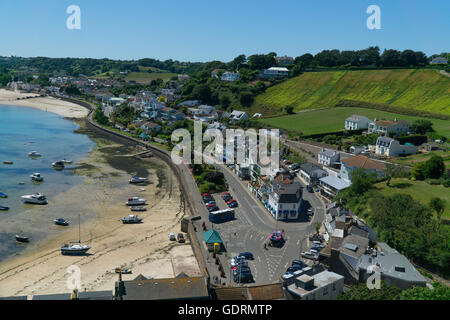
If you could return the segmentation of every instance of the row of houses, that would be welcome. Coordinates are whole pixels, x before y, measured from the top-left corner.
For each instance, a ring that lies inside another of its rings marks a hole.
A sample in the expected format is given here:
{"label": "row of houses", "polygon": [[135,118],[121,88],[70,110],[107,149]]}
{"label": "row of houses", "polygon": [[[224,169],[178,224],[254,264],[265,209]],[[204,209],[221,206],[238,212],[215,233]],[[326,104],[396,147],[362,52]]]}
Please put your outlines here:
{"label": "row of houses", "polygon": [[345,130],[362,130],[367,129],[369,134],[374,133],[386,136],[393,134],[399,135],[401,133],[407,133],[409,130],[409,121],[403,121],[396,119],[392,120],[378,120],[376,117],[373,121],[364,116],[358,115],[352,115],[345,120]]}

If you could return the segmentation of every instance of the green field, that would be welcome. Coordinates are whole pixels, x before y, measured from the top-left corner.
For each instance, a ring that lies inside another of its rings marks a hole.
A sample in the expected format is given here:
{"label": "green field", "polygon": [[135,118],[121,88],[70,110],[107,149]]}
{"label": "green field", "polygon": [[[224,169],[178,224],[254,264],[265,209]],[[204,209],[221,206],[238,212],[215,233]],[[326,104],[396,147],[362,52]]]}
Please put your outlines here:
{"label": "green field", "polygon": [[[378,118],[379,119],[392,119],[406,120],[411,122],[422,118],[413,116],[403,115],[365,108],[341,107],[333,108],[298,112],[297,114],[285,116],[261,119],[260,121],[272,127],[280,128],[295,132],[301,132],[305,135],[338,131],[344,128],[345,124],[345,119],[353,114],[365,116],[370,119]],[[433,123],[433,128],[437,133],[450,138],[450,120],[445,120],[426,118]]]}
{"label": "green field", "polygon": [[395,178],[391,180],[391,186],[389,187],[386,186],[386,182],[382,182],[375,185],[378,190],[382,192],[385,196],[396,194],[408,194],[412,196],[412,198],[421,202],[427,206],[432,197],[438,197],[446,201],[446,207],[444,212],[442,216],[443,219],[450,219],[450,188],[446,188],[441,185],[431,185],[424,181],[412,181],[405,178]]}
{"label": "green field", "polygon": [[159,73],[153,72],[155,73],[141,72],[130,72],[125,78],[126,81],[135,81],[138,83],[143,84],[147,84],[151,82],[153,80],[160,78],[165,82],[169,81],[171,77],[176,76],[177,76],[177,74],[168,72],[164,73]]}
{"label": "green field", "polygon": [[333,107],[340,101],[346,99],[350,100],[383,104],[450,115],[450,78],[441,75],[437,70],[415,69],[404,69],[400,70],[376,70],[350,71],[308,72],[269,88],[261,95],[257,96],[250,112],[261,112],[264,116],[284,113],[284,107],[288,105],[293,106],[295,111],[328,107]]}

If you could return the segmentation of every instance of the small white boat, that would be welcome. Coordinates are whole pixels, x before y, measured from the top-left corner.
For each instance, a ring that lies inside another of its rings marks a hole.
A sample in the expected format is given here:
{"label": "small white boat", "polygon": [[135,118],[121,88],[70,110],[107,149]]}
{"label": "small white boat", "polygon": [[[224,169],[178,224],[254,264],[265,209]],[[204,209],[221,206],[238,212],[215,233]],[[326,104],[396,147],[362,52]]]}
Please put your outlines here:
{"label": "small white boat", "polygon": [[133,176],[129,181],[131,183],[142,183],[146,181],[146,178],[141,177],[137,176]]}
{"label": "small white boat", "polygon": [[79,242],[72,242],[68,244],[64,244],[61,248],[61,254],[64,255],[82,255],[86,253],[91,247],[87,245],[84,245]]}
{"label": "small white boat", "polygon": [[70,160],[68,160],[64,158],[65,159],[63,159],[60,161],[66,164],[70,164],[73,162]]}
{"label": "small white boat", "polygon": [[30,177],[32,181],[36,181],[40,182],[43,181],[43,177],[39,174],[41,173],[32,173],[34,174],[30,175]]}
{"label": "small white boat", "polygon": [[56,168],[60,169],[64,168],[64,163],[61,161],[55,161],[57,162],[53,162],[52,165],[55,169]]}
{"label": "small white boat", "polygon": [[124,225],[125,224],[135,224],[140,223],[142,222],[142,218],[141,218],[136,215],[130,215],[127,217],[125,217],[121,219]]}
{"label": "small white boat", "polygon": [[47,201],[46,196],[40,193],[36,193],[31,195],[27,195],[21,196],[21,197],[24,203],[39,204],[47,204]]}
{"label": "small white boat", "polygon": [[36,151],[32,151],[28,153],[28,156],[33,157],[38,157],[42,156],[41,154]]}
{"label": "small white boat", "polygon": [[146,207],[142,206],[132,206],[130,207],[131,211],[145,211],[147,210]]}
{"label": "small white boat", "polygon": [[146,204],[146,200],[141,198],[136,197],[132,197],[127,199],[129,200],[126,202],[126,205],[131,206],[137,206]]}

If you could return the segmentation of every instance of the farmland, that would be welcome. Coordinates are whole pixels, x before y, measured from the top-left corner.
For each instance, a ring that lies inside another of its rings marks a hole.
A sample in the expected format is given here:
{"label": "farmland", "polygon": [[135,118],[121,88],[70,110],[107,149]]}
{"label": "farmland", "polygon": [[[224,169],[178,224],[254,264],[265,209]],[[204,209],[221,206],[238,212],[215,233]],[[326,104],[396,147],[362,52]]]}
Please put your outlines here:
{"label": "farmland", "polygon": [[126,81],[134,81],[141,84],[147,84],[151,82],[153,80],[155,80],[159,78],[166,82],[170,80],[173,76],[177,76],[177,74],[168,72],[163,73],[155,72],[150,73],[146,72],[130,72],[125,78]]}

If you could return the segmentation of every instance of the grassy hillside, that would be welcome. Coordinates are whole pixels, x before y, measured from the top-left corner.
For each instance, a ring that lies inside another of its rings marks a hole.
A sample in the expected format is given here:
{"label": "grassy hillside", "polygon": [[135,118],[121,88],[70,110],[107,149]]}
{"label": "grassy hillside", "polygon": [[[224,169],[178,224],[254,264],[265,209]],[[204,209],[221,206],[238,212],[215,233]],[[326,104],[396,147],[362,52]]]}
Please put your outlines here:
{"label": "grassy hillside", "polygon": [[[309,110],[298,112],[297,114],[270,118],[261,119],[260,121],[272,127],[284,129],[295,132],[301,132],[306,135],[330,132],[338,131],[344,128],[345,124],[345,119],[353,114],[363,115],[370,119],[374,118],[392,120],[396,118],[400,120],[406,120],[412,122],[417,119],[421,119],[420,117],[405,115],[401,115],[393,113],[365,108],[349,107],[338,107],[318,110]],[[437,133],[450,138],[450,121],[446,120],[426,118],[433,123],[433,128]]]}
{"label": "grassy hillside", "polygon": [[391,186],[387,187],[385,182],[382,182],[375,185],[377,189],[386,195],[399,194],[409,194],[415,199],[421,202],[425,205],[428,205],[430,199],[434,197],[438,197],[444,200],[446,204],[445,210],[442,216],[442,219],[450,220],[450,188],[446,188],[441,185],[431,185],[424,181],[412,181],[407,179],[401,178],[395,178],[391,180]]}
{"label": "grassy hillside", "polygon": [[295,111],[328,107],[334,107],[336,103],[344,99],[391,105],[401,107],[427,111],[450,115],[450,78],[442,75],[437,70],[414,69],[404,70],[374,70],[352,71],[308,72],[267,89],[265,93],[256,97],[252,110],[261,112],[265,115],[281,114],[286,105],[293,106]]}
{"label": "grassy hillside", "polygon": [[177,75],[178,74],[166,72],[168,73],[161,73],[153,72],[155,73],[141,72],[130,72],[125,78],[126,81],[135,81],[138,83],[143,84],[147,84],[151,82],[153,80],[160,78],[165,82],[169,81],[172,77]]}

